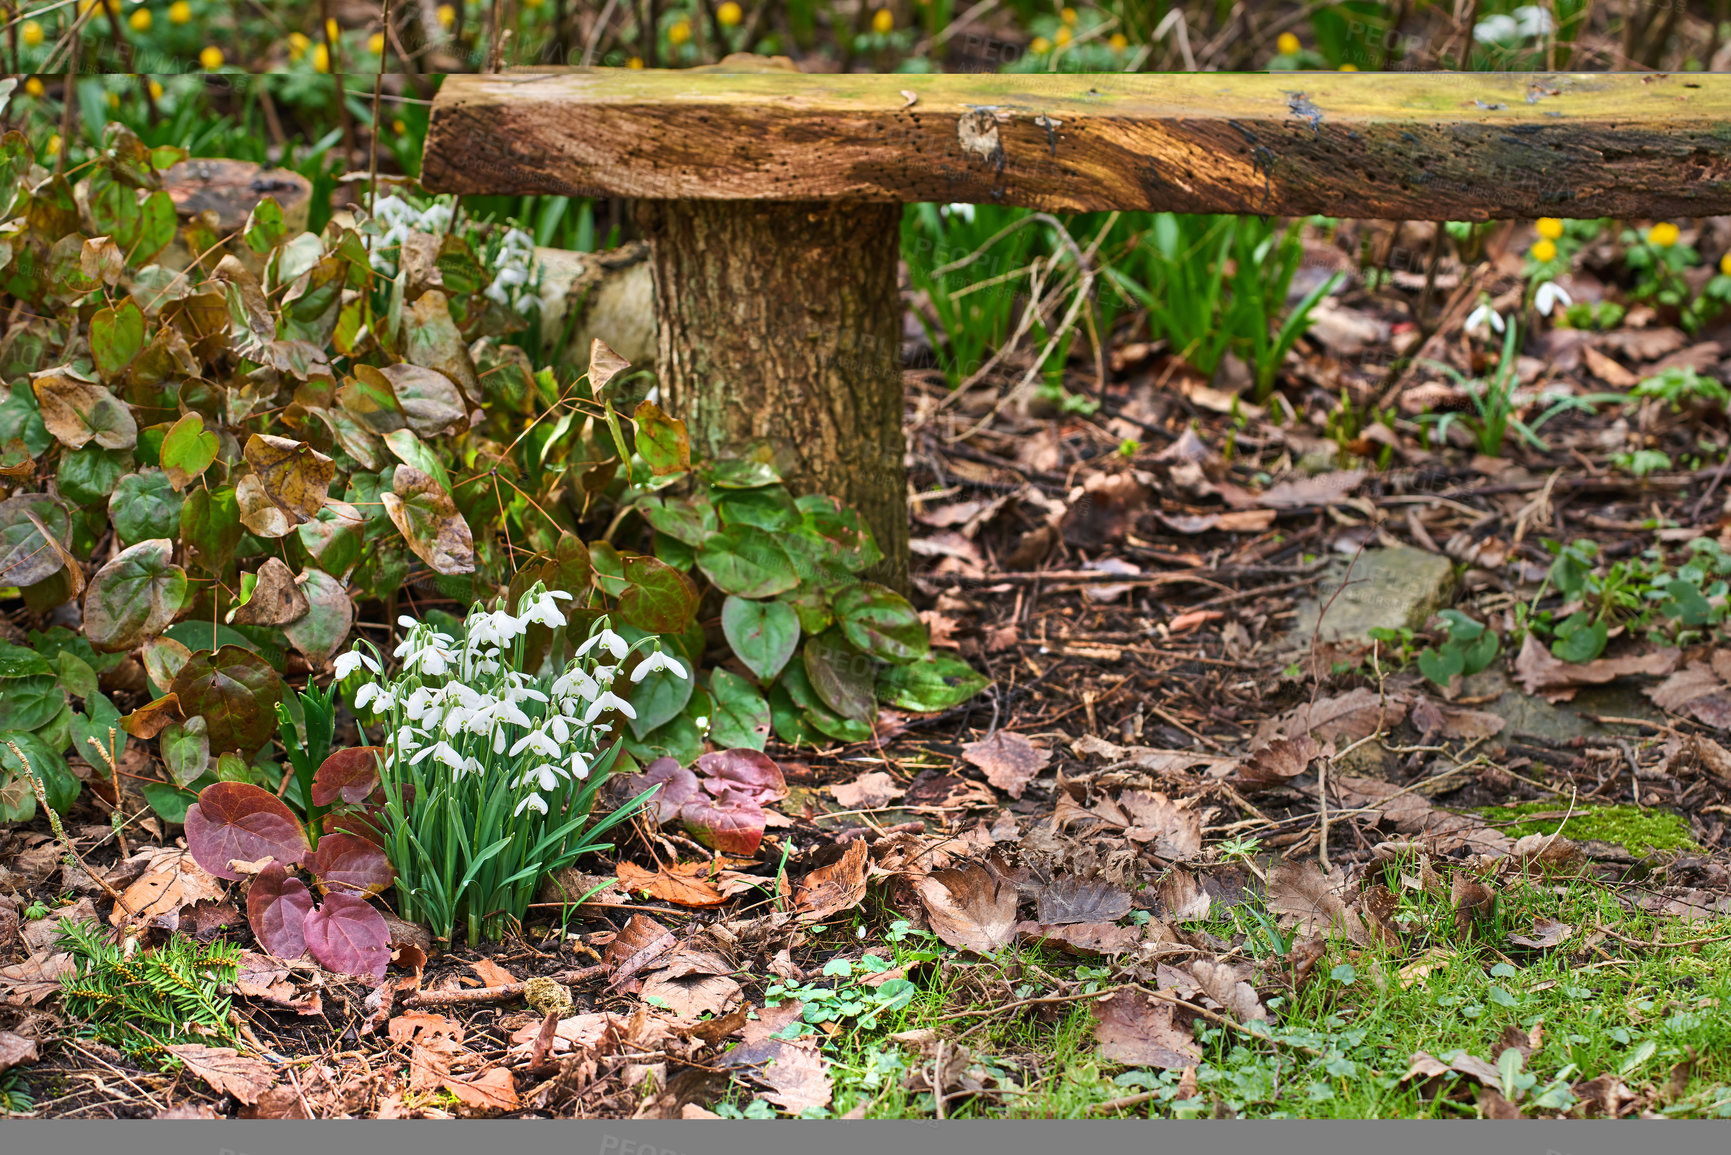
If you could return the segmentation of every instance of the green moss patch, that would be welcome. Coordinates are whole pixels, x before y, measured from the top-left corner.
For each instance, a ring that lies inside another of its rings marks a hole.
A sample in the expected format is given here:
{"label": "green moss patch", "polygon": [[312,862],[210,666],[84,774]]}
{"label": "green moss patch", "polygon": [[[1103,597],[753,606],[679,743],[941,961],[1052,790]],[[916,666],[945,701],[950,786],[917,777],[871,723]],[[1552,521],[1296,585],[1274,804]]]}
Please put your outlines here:
{"label": "green moss patch", "polygon": [[[1564,833],[1574,841],[1595,840],[1622,845],[1630,854],[1638,855],[1653,851],[1688,850],[1698,849],[1686,820],[1672,811],[1637,807],[1632,805],[1578,807],[1567,820]],[[1476,812],[1514,839],[1533,834],[1551,835],[1564,825],[1563,816],[1567,811],[1567,804],[1553,801],[1537,801],[1506,807],[1485,807]],[[1524,815],[1533,815],[1531,819],[1512,821]]]}

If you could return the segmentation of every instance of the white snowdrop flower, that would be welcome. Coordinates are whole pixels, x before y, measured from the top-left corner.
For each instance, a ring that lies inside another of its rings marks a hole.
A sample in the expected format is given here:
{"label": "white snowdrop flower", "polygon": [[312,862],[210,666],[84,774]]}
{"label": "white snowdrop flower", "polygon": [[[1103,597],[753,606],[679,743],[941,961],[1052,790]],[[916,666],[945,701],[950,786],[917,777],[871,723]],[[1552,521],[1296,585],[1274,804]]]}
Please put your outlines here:
{"label": "white snowdrop flower", "polygon": [[532,726],[533,722],[514,701],[505,700],[497,703],[491,710],[491,716],[498,721],[526,727]]}
{"label": "white snowdrop flower", "polygon": [[1469,333],[1482,329],[1488,324],[1490,328],[1499,333],[1503,332],[1505,328],[1505,323],[1501,315],[1497,312],[1486,302],[1478,306],[1468,315],[1465,325],[1465,330]]}
{"label": "white snowdrop flower", "polygon": [[578,779],[586,779],[590,772],[590,767],[581,752],[572,751],[570,763],[572,775]]}
{"label": "white snowdrop flower", "polygon": [[465,757],[448,743],[441,741],[431,748],[435,760],[453,769],[461,771],[465,768]]}
{"label": "white snowdrop flower", "polygon": [[460,772],[475,775],[479,775],[483,773],[485,768],[479,760],[472,756],[468,756],[464,760],[463,766]]}
{"label": "white snowdrop flower", "polygon": [[603,665],[594,668],[593,675],[598,684],[605,686],[609,684],[614,680],[617,668],[611,665]]}
{"label": "white snowdrop flower", "polygon": [[623,660],[629,651],[628,645],[622,637],[607,627],[592,636],[579,646],[575,655],[580,658],[584,657],[598,645],[616,660]]}
{"label": "white snowdrop flower", "polygon": [[492,746],[493,752],[497,755],[502,755],[506,753],[508,742],[508,738],[502,727],[494,731],[492,738]]}
{"label": "white snowdrop flower", "polygon": [[510,301],[508,294],[496,280],[483,290],[483,296],[503,306],[509,307]]}
{"label": "white snowdrop flower", "polygon": [[535,782],[539,789],[550,791],[556,789],[559,783],[559,778],[555,767],[544,764],[523,773],[514,785],[517,789]]}
{"label": "white snowdrop flower", "polygon": [[586,724],[593,724],[600,715],[612,709],[617,709],[628,718],[635,719],[637,715],[630,703],[618,697],[610,691],[605,691],[588,707],[583,719]]}
{"label": "white snowdrop flower", "polygon": [[525,809],[531,809],[543,815],[547,814],[547,806],[544,800],[539,794],[531,793],[519,802],[514,811],[514,816],[521,816]]}
{"label": "white snowdrop flower", "polygon": [[366,683],[356,692],[355,705],[357,710],[364,710],[370,706],[379,713],[389,712],[395,705],[394,696],[376,683]]}
{"label": "white snowdrop flower", "polygon": [[682,680],[689,676],[684,665],[663,651],[657,650],[644,658],[634,670],[630,679],[634,683],[639,683],[652,673],[661,670],[669,671]]}
{"label": "white snowdrop flower", "polygon": [[523,735],[508,751],[514,758],[527,748],[544,758],[555,758],[561,755],[561,747],[542,731],[536,730]]}
{"label": "white snowdrop flower", "polygon": [[418,667],[423,674],[429,676],[442,676],[449,672],[448,654],[439,648],[429,647],[418,655]]}
{"label": "white snowdrop flower", "polygon": [[1514,16],[1500,14],[1489,16],[1478,22],[1474,29],[1474,38],[1482,43],[1497,43],[1512,39],[1520,35],[1520,25]]}
{"label": "white snowdrop flower", "polygon": [[567,700],[572,699],[593,700],[601,691],[595,680],[578,667],[573,666],[553,683],[552,690],[554,697]]}
{"label": "white snowdrop flower", "polygon": [[953,203],[946,206],[947,214],[959,217],[971,224],[974,220],[976,206],[970,203]]}
{"label": "white snowdrop flower", "polygon": [[1514,9],[1512,15],[1517,24],[1519,36],[1531,38],[1547,35],[1554,29],[1551,14],[1545,7],[1536,5],[1525,5]]}
{"label": "white snowdrop flower", "polygon": [[1534,307],[1541,315],[1550,316],[1559,304],[1565,308],[1572,304],[1572,299],[1568,293],[1555,283],[1548,281],[1538,287],[1534,299]]}
{"label": "white snowdrop flower", "polygon": [[522,618],[523,623],[538,623],[554,629],[562,628],[566,623],[565,618],[556,601],[550,593],[543,596],[524,611]]}
{"label": "white snowdrop flower", "polygon": [[406,629],[414,630],[422,624],[412,617],[407,615],[401,615],[398,619],[398,625]]}
{"label": "white snowdrop flower", "polygon": [[339,655],[334,662],[335,677],[338,681],[345,679],[362,667],[366,668],[375,675],[382,673],[379,663],[357,649]]}

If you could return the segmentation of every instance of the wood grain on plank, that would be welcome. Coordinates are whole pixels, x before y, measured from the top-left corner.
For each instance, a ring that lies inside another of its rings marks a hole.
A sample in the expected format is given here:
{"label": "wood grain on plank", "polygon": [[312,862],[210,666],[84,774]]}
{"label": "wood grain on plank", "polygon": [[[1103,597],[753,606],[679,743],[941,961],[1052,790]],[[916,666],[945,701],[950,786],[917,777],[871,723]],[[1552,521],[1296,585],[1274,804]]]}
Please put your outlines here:
{"label": "wood grain on plank", "polygon": [[833,199],[998,203],[1056,210],[1148,209],[1403,219],[1480,219],[1548,215],[1657,217],[1731,212],[1731,77],[1700,74],[1329,73],[1227,74],[810,75],[772,72],[601,70],[449,76],[435,101],[421,180],[436,191],[737,200]]}

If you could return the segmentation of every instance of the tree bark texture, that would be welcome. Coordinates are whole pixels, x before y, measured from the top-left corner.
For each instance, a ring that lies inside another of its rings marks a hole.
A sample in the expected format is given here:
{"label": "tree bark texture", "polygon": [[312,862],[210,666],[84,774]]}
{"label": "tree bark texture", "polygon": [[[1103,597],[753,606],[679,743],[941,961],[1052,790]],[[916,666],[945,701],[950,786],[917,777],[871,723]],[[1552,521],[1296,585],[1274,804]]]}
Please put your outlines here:
{"label": "tree bark texture", "polygon": [[754,445],[765,445],[795,494],[827,493],[858,509],[885,557],[873,578],[900,589],[907,585],[908,538],[897,268],[900,208],[893,204],[854,202],[742,202],[685,200],[642,202],[641,220],[650,243],[658,316],[658,376],[669,411],[686,421],[695,457],[744,457]]}

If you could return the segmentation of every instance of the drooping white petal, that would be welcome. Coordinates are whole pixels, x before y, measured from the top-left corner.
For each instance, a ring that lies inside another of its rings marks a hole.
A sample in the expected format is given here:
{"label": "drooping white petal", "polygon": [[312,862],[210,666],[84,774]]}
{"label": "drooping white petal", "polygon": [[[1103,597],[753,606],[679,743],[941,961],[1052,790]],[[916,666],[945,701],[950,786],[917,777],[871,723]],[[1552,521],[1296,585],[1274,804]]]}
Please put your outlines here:
{"label": "drooping white petal", "polygon": [[630,680],[634,683],[639,683],[651,674],[661,670],[666,670],[682,680],[688,678],[687,670],[680,662],[665,652],[659,650],[648,655],[634,670]]}
{"label": "drooping white petal", "polygon": [[514,811],[514,816],[519,816],[527,809],[532,809],[543,815],[547,814],[547,807],[545,801],[539,794],[531,793],[519,802]]}

